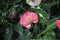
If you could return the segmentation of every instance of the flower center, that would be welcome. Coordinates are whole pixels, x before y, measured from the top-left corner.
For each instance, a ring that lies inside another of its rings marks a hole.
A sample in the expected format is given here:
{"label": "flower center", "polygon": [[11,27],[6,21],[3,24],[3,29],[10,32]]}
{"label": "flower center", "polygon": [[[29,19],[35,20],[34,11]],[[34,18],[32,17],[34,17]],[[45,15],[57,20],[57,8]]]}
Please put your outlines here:
{"label": "flower center", "polygon": [[30,23],[32,23],[32,21],[29,15],[28,17],[27,17]]}

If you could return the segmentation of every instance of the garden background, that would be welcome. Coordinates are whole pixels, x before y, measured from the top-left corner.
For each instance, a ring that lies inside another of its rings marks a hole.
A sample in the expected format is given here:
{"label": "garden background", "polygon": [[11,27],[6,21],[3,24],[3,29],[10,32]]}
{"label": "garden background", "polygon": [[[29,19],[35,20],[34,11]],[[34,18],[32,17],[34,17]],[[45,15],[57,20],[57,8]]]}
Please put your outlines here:
{"label": "garden background", "polygon": [[[37,40],[35,39],[40,40],[59,40],[60,38],[60,30],[57,26],[56,24],[56,20],[59,20],[60,18],[60,0],[41,0],[41,2],[38,0],[40,4],[36,6],[33,6],[32,8],[32,6],[28,4],[31,0],[0,0],[0,40]],[[38,23],[32,23],[33,27],[30,29],[28,29],[24,27],[20,24],[20,19],[21,15],[22,15],[26,12],[30,11],[28,12],[34,12],[38,14]]]}

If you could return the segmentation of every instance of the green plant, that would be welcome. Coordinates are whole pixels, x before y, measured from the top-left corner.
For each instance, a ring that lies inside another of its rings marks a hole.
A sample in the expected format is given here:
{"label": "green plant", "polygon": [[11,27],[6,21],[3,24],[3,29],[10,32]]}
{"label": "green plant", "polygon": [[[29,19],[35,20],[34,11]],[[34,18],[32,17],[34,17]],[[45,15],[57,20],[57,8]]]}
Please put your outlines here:
{"label": "green plant", "polygon": [[[55,32],[54,29],[56,29],[56,21],[57,19],[60,19],[60,16],[57,16],[51,19],[50,17],[52,16],[50,16],[51,15],[51,10],[50,9],[54,6],[57,5],[59,10],[59,5],[58,5],[60,3],[60,0],[50,0],[48,1],[48,0],[42,0],[40,5],[34,6],[32,9],[31,6],[26,3],[26,0],[0,0],[0,25],[2,26],[0,28],[1,29],[0,32],[2,35],[4,34],[4,35],[1,40],[30,40],[31,39],[31,40],[36,40],[37,39],[37,40],[57,40],[58,38],[56,38],[56,34]],[[30,12],[34,12],[38,14],[38,20],[39,20],[38,23],[36,23],[34,24],[32,23],[32,25],[33,27],[29,30],[23,27],[19,22],[20,20],[21,15],[23,15],[23,13],[25,13],[25,12],[30,11]],[[27,2],[29,3],[28,1],[30,0],[27,0]],[[11,17],[11,16],[13,16]],[[4,33],[2,34],[2,33]],[[9,16],[10,15],[10,16]],[[9,16],[9,17],[8,16]],[[59,32],[60,32],[60,31]],[[4,39],[5,38],[5,39]]]}

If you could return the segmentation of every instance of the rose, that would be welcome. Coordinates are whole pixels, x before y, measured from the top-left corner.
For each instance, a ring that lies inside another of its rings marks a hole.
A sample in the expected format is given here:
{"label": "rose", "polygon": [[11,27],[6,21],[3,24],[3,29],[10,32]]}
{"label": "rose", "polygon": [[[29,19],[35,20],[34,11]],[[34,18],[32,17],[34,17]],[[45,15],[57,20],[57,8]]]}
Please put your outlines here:
{"label": "rose", "polygon": [[32,12],[25,12],[20,18],[20,24],[28,29],[32,28],[31,27],[31,23],[37,23],[38,21],[38,15],[36,13]]}

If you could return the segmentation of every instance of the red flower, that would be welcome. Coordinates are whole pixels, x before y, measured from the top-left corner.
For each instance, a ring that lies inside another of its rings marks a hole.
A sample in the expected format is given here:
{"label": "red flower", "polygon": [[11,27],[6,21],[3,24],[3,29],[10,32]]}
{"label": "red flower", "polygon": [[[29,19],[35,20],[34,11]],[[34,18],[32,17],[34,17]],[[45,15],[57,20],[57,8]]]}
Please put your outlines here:
{"label": "red flower", "polygon": [[60,29],[60,20],[56,20],[56,24],[59,29]]}
{"label": "red flower", "polygon": [[33,23],[37,23],[38,21],[38,15],[36,13],[32,12],[27,12],[23,14],[20,18],[20,24],[28,29],[32,28],[31,27],[31,21]]}

